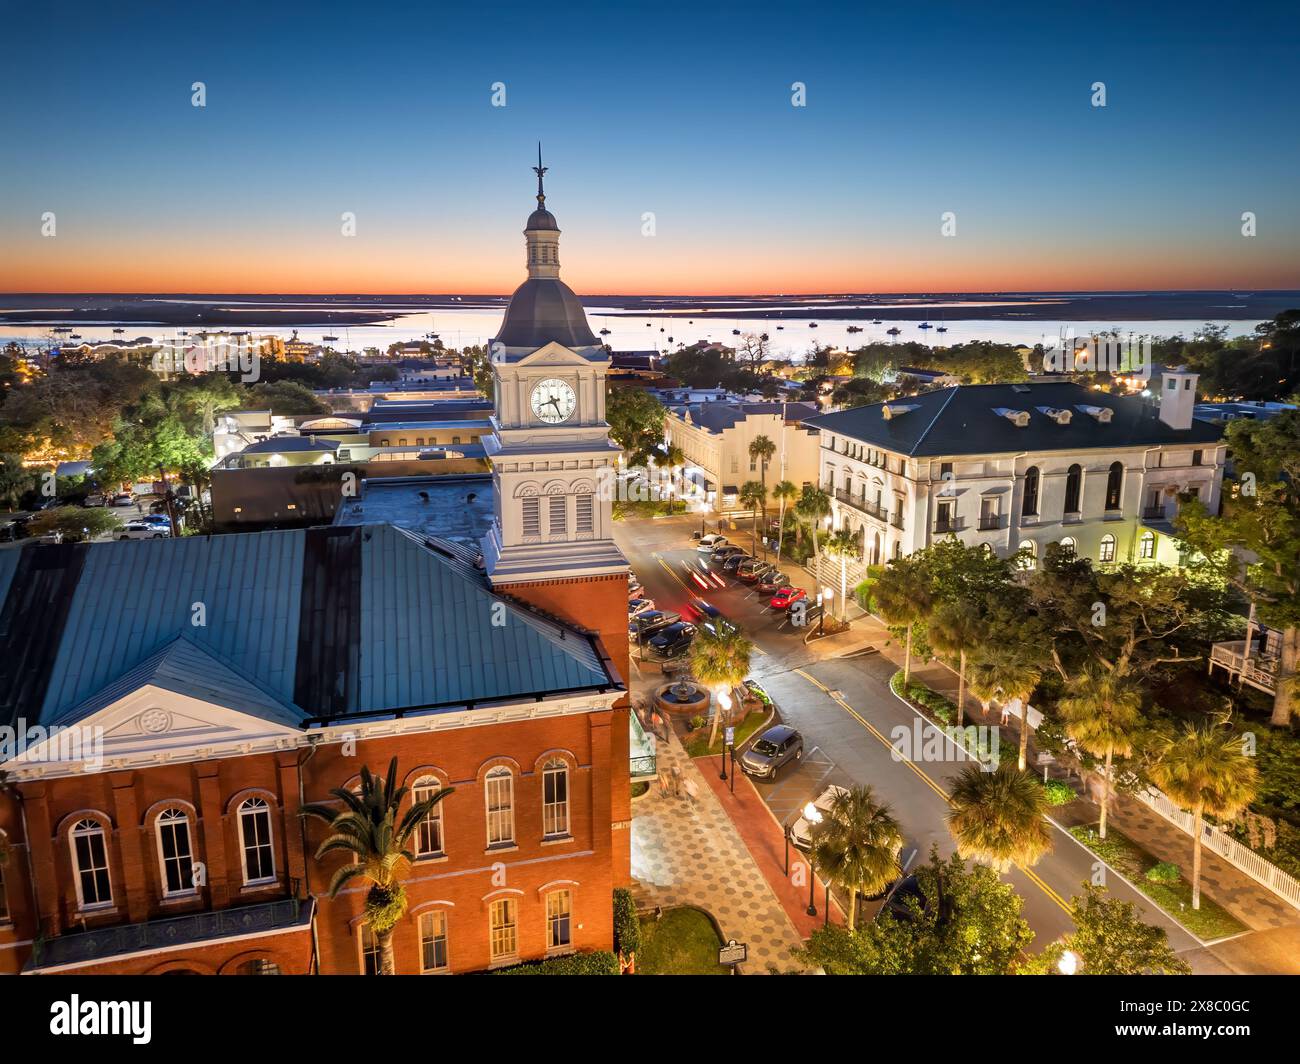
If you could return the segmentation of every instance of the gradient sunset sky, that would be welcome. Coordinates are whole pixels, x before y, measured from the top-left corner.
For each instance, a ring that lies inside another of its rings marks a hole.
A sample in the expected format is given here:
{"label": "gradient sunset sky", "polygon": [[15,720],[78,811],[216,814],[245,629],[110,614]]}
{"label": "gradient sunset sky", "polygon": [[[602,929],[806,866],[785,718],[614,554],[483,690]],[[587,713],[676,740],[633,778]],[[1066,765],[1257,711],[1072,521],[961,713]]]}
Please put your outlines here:
{"label": "gradient sunset sky", "polygon": [[[504,293],[523,278],[522,223],[533,206],[535,142],[544,142],[548,200],[561,225],[563,277],[583,295],[612,294],[1300,288],[1300,89],[1295,66],[1300,33],[1292,4],[1127,5],[555,3],[0,3],[5,59],[0,65],[0,291]],[[207,107],[191,107],[192,82],[206,82]],[[940,236],[942,212],[956,212],[957,236]],[[1258,236],[1242,237],[1242,212],[1256,212]],[[807,84],[807,107],[790,106],[793,82]],[[1091,107],[1093,81],[1106,83],[1107,107]],[[491,107],[492,83],[505,82],[507,107]],[[355,212],[357,236],[342,237],[340,215]],[[40,235],[45,211],[56,213],[57,237]],[[655,213],[656,235],[642,236],[642,213]]]}

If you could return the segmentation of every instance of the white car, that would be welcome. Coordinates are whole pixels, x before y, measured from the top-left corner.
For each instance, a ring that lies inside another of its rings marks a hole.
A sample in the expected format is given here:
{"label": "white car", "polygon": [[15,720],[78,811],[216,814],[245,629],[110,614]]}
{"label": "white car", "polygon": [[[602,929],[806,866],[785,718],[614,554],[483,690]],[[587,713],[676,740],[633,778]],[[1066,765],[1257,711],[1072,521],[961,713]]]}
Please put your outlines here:
{"label": "white car", "polygon": [[[802,851],[810,850],[812,845],[811,832],[814,823],[802,812],[790,829],[791,842]],[[815,809],[817,813],[816,821],[823,819],[830,809],[837,796],[848,793],[847,789],[836,785],[829,785],[814,802],[810,803]]]}
{"label": "white car", "polygon": [[119,540],[144,539],[157,539],[170,538],[170,529],[165,526],[142,520],[133,520],[127,522],[112,534]]}
{"label": "white car", "polygon": [[656,608],[653,600],[648,598],[634,598],[629,600],[628,607],[629,620]]}
{"label": "white car", "polygon": [[704,553],[711,553],[716,549],[728,543],[728,541],[725,536],[718,534],[712,534],[702,537],[697,544],[697,551]]}

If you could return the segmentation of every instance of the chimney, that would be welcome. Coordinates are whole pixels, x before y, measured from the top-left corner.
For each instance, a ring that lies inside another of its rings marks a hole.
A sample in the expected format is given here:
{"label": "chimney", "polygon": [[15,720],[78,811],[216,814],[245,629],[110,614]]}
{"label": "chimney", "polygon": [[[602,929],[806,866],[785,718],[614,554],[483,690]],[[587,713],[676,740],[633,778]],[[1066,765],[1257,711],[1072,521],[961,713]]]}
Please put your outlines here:
{"label": "chimney", "polygon": [[1183,366],[1165,370],[1162,374],[1158,416],[1161,421],[1175,430],[1184,431],[1191,428],[1196,397],[1196,388],[1199,375]]}

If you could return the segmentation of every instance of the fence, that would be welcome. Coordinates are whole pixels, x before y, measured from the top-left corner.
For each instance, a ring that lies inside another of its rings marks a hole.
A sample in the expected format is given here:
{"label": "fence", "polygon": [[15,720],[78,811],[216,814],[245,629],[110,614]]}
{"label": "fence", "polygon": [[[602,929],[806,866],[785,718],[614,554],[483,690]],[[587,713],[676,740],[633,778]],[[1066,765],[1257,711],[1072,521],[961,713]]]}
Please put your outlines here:
{"label": "fence", "polygon": [[[1206,847],[1295,907],[1300,909],[1300,882],[1234,839],[1214,825],[1203,823],[1202,828],[1202,843]],[[1183,810],[1157,789],[1151,787],[1148,791],[1135,793],[1135,797],[1161,816],[1190,835],[1194,834],[1194,818],[1191,813]]]}

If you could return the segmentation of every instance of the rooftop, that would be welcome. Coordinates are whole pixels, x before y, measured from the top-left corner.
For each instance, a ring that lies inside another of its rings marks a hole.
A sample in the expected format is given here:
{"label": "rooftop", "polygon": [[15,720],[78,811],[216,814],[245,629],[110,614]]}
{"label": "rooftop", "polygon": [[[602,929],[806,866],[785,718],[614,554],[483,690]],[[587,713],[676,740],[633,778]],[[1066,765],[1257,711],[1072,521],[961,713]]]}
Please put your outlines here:
{"label": "rooftop", "polygon": [[383,523],[410,531],[424,538],[446,540],[476,551],[494,516],[494,488],[489,473],[419,477],[368,478],[364,480],[360,497],[339,508],[334,523],[340,526]]}

